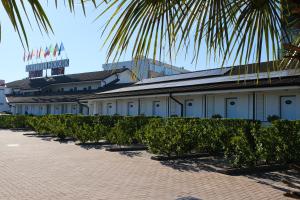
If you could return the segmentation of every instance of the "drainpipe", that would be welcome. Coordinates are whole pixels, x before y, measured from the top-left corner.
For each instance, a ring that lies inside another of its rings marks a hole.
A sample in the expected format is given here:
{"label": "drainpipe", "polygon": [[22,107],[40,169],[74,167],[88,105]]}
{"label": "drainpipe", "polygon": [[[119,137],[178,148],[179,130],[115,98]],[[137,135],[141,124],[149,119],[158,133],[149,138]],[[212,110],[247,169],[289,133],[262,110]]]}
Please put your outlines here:
{"label": "drainpipe", "polygon": [[180,105],[181,109],[181,117],[183,117],[183,104],[178,100],[172,96],[172,93],[169,93],[169,97],[173,100]]}
{"label": "drainpipe", "polygon": [[252,118],[253,122],[256,118],[256,94],[254,91],[252,95],[253,101],[252,99],[253,103],[252,101],[253,106],[252,104],[253,108],[253,112],[252,110],[253,114]]}
{"label": "drainpipe", "polygon": [[140,112],[141,105],[140,98],[138,98],[138,116],[142,115],[141,114],[141,110]]}
{"label": "drainpipe", "polygon": [[118,115],[118,100],[116,98],[116,106],[115,111],[116,111],[115,115]]}
{"label": "drainpipe", "polygon": [[204,95],[204,118],[207,118],[207,95]]}
{"label": "drainpipe", "polygon": [[[13,104],[8,103],[7,105],[9,106],[10,112],[15,115],[17,114],[16,111],[16,106],[11,105]],[[14,113],[11,112],[13,110],[10,108],[14,108]]]}
{"label": "drainpipe", "polygon": [[170,97],[167,98],[168,104],[168,117],[170,117]]}
{"label": "drainpipe", "polygon": [[[79,106],[86,107],[88,111],[88,115],[89,113],[89,106],[88,106],[84,104],[79,101],[77,101],[77,102]],[[84,113],[82,111],[84,111],[80,109],[81,111],[80,111],[82,115]]]}

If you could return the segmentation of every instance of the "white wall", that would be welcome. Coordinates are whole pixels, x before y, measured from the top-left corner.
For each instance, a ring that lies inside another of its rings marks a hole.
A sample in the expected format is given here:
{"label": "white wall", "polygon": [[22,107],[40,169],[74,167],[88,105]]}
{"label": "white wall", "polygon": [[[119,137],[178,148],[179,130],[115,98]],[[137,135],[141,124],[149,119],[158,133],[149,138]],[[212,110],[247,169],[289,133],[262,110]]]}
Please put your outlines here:
{"label": "white wall", "polygon": [[[76,103],[58,103],[56,104],[13,104],[11,110],[13,114],[26,114],[26,110],[28,114],[37,115],[56,114],[79,114],[79,105]],[[48,105],[50,109],[50,113],[47,113],[47,109]],[[85,114],[88,114],[87,110],[84,110]]]}
{"label": "white wall", "polygon": [[[226,98],[235,99],[236,103],[236,109],[235,114],[236,118],[245,119],[253,119],[253,99],[255,99],[255,118],[262,121],[267,121],[267,117],[270,115],[276,115],[280,116],[280,96],[296,96],[296,114],[295,118],[300,119],[300,90],[282,91],[260,92],[237,92],[203,95],[205,94],[173,95],[175,99],[183,104],[183,116],[188,117],[198,117],[205,118],[203,117],[211,118],[213,115],[218,114],[225,118],[227,114]],[[94,100],[93,102],[97,104],[97,108],[93,108],[97,111],[97,114],[103,115],[107,115],[107,108],[108,104],[112,106],[111,111],[112,114],[124,115],[124,116],[128,115],[128,103],[130,102],[134,105],[133,110],[134,115],[138,115],[138,105],[140,101],[140,115],[153,116],[154,112],[154,102],[160,102],[159,111],[159,116],[164,117],[175,115],[180,116],[181,110],[181,105],[167,96],[163,97],[152,97],[128,98],[104,100]],[[189,104],[191,107],[187,108]]]}
{"label": "white wall", "polygon": [[[252,92],[237,92],[214,94],[205,95],[203,94],[191,94],[187,95],[183,94],[177,95],[173,95],[173,97],[183,104],[183,113],[185,117],[205,117],[209,118],[213,115],[218,114],[226,118],[226,98],[236,98],[236,114],[237,118],[246,119],[253,119],[253,98],[255,98],[255,118],[262,121],[267,121],[267,117],[270,115],[281,115],[280,107],[281,105],[280,98],[284,96],[295,96],[295,116],[292,117],[300,120],[300,89],[297,90],[290,90],[264,91],[256,92],[254,97]],[[180,116],[181,106],[167,95],[165,96],[149,97],[121,98],[98,100],[93,100],[88,102],[89,110],[89,114],[87,109],[83,106],[83,114],[97,115],[114,115],[116,114],[124,116],[129,115],[129,105],[133,105],[132,106],[130,111],[132,115],[138,115],[153,116],[156,111],[157,116],[166,117],[174,115]],[[11,106],[15,114],[25,114],[26,108],[28,113],[28,114],[41,115],[46,114],[47,110],[47,104],[19,104]],[[51,114],[62,114],[62,106],[65,105],[64,113],[69,113],[78,114],[80,109],[78,104],[74,103],[60,103],[56,104],[51,104]],[[192,102],[191,107],[187,108],[188,104],[185,102]],[[154,106],[154,102],[159,102],[159,107]],[[190,109],[188,114],[188,109]]]}
{"label": "white wall", "polygon": [[79,83],[65,84],[55,85],[49,86],[49,90],[50,89],[53,91],[51,92],[56,92],[62,88],[64,88],[65,93],[66,92],[71,90],[72,89],[73,91],[76,86],[78,91],[84,90],[84,88],[88,89],[89,85],[90,86],[92,90],[99,89],[97,88],[101,87],[101,81],[98,82],[88,83]]}
{"label": "white wall", "polygon": [[280,98],[286,96],[296,96],[296,108],[295,106],[296,119],[300,119],[300,92],[299,90],[297,91],[287,91],[269,92],[259,93],[261,97],[260,100],[260,108],[261,110],[259,112],[260,116],[259,116],[261,120],[266,121],[267,121],[267,117],[270,115],[276,115],[281,117],[280,104]]}
{"label": "white wall", "polygon": [[0,112],[7,111],[11,110],[10,109],[6,101],[5,93],[5,89],[4,87],[0,87]]}
{"label": "white wall", "polygon": [[150,78],[148,77],[149,73],[149,69],[150,70],[154,71],[158,73],[164,72],[165,75],[169,75],[187,72],[189,71],[175,66],[172,66],[168,64],[156,61],[153,61],[153,59],[142,59],[138,61],[128,61],[113,63],[103,64],[102,67],[105,70],[111,70],[116,69],[127,68],[138,74],[138,77],[140,80],[146,78]]}

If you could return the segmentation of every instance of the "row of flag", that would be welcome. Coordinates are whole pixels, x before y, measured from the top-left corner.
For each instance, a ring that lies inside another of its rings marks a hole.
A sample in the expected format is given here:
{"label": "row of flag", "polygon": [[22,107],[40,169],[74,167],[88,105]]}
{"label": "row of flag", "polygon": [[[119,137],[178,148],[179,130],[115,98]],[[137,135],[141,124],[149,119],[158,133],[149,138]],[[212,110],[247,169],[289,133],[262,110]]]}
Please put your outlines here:
{"label": "row of flag", "polygon": [[41,48],[36,50],[32,50],[31,52],[24,52],[23,61],[29,61],[35,58],[38,59],[47,58],[49,56],[54,56],[52,57],[60,56],[61,54],[65,49],[63,44],[62,42],[59,46],[57,43],[54,47],[51,45],[50,46],[45,48],[46,49]]}

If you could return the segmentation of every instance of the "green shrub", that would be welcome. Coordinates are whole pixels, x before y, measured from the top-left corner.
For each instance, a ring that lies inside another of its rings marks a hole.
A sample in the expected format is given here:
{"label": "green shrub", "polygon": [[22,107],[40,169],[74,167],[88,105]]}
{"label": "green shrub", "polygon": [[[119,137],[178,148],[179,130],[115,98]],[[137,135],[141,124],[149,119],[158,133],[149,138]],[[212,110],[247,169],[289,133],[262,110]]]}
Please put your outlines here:
{"label": "green shrub", "polygon": [[78,126],[76,130],[74,135],[76,136],[74,137],[82,143],[86,143],[90,140],[92,132],[94,131],[93,127],[85,123],[80,126]]}
{"label": "green shrub", "polygon": [[110,130],[111,129],[107,126],[103,124],[95,124],[93,130],[90,134],[90,136],[89,141],[94,142],[99,142],[101,140],[105,139]]}
{"label": "green shrub", "polygon": [[11,128],[29,128],[35,131],[39,134],[51,134],[63,139],[67,137],[72,137],[83,143],[90,142],[97,142],[100,140],[105,139],[120,145],[128,145],[138,143],[142,143],[148,146],[152,153],[164,155],[181,155],[193,152],[202,152],[215,153],[224,152],[225,156],[236,166],[251,166],[264,163],[279,163],[300,162],[300,121],[295,121],[277,120],[273,121],[271,126],[265,127],[261,127],[260,123],[247,120],[223,119],[212,119],[180,118],[174,117],[166,119],[140,116],[134,117],[110,116],[88,116],[66,115],[26,116],[21,116],[6,115],[0,117],[0,128],[8,129]]}
{"label": "green shrub", "polygon": [[277,115],[269,115],[267,118],[268,123],[269,122],[272,122],[278,120],[280,120],[280,117]]}
{"label": "green shrub", "polygon": [[111,142],[111,143],[115,143],[119,145],[128,145],[140,143],[142,142],[144,136],[144,132],[143,127],[148,123],[148,119],[142,116],[137,116],[139,117],[126,117],[122,119],[119,119],[117,123],[115,125],[110,131],[107,136],[107,140]]}
{"label": "green shrub", "polygon": [[222,115],[218,114],[214,114],[214,116],[213,114],[211,118],[215,119],[219,119],[223,118]]}
{"label": "green shrub", "polygon": [[254,166],[256,162],[257,159],[255,154],[252,150],[247,139],[243,133],[244,132],[240,132],[240,133],[234,136],[230,139],[230,142],[226,149],[225,154],[225,155],[233,165],[238,167],[245,166]]}
{"label": "green shrub", "polygon": [[191,152],[195,147],[195,143],[193,131],[192,127],[188,120],[180,118],[174,118],[170,119],[152,119],[149,123],[145,129],[145,142],[149,147],[151,152],[158,154],[171,156],[172,155],[182,155]]}

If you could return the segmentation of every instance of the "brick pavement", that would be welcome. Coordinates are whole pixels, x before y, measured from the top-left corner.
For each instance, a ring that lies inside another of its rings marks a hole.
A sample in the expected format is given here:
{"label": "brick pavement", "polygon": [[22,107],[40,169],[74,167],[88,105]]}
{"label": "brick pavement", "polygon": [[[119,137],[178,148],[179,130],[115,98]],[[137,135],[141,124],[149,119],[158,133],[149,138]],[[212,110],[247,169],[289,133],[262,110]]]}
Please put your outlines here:
{"label": "brick pavement", "polygon": [[25,136],[20,132],[15,132],[4,130],[0,130],[0,200],[46,200],[50,199],[69,200],[78,199],[82,200],[97,199],[168,199],[172,200],[223,199],[289,199],[283,195],[284,191],[282,185],[276,181],[270,182],[262,182],[266,177],[263,179],[255,177],[237,176],[229,176],[205,170],[206,169],[196,171],[190,170],[177,170],[169,166],[163,165],[159,162],[150,160],[148,155],[144,153],[122,154],[114,152],[109,152],[99,149],[85,149],[72,143],[67,144],[34,137]]}

